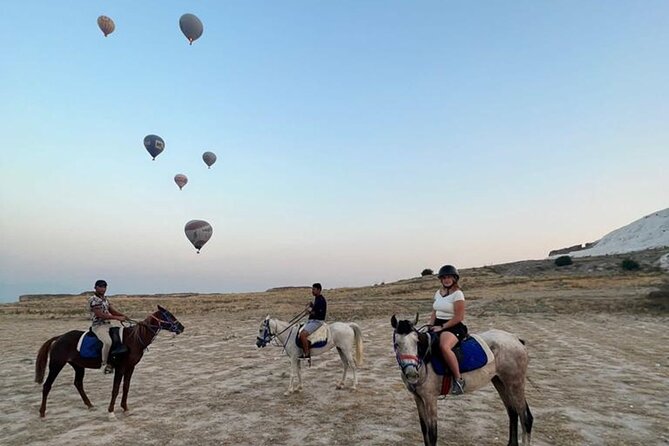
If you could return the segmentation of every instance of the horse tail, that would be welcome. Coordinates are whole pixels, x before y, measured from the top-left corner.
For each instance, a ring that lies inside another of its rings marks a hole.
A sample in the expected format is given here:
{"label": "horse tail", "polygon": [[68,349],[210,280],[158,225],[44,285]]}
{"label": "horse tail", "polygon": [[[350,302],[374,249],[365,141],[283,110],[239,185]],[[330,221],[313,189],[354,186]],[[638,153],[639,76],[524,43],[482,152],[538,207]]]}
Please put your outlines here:
{"label": "horse tail", "polygon": [[35,366],[35,383],[41,384],[44,378],[45,371],[48,357],[50,349],[52,343],[57,340],[61,336],[55,336],[44,343],[39,350],[37,356]]}
{"label": "horse tail", "polygon": [[363,353],[363,348],[362,333],[360,327],[355,323],[349,323],[354,332],[355,352],[355,361],[357,367],[361,366],[363,362]]}

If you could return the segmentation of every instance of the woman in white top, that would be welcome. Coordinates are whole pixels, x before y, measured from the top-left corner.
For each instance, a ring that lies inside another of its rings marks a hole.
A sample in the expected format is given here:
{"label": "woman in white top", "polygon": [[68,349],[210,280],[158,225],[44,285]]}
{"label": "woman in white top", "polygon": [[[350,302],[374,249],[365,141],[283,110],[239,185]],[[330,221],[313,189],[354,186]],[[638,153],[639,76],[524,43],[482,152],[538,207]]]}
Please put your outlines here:
{"label": "woman in white top", "polygon": [[460,374],[458,362],[455,354],[452,350],[458,342],[467,336],[467,327],[463,323],[465,312],[465,297],[458,284],[459,276],[457,269],[451,265],[445,265],[440,268],[438,275],[442,287],[436,291],[434,297],[433,310],[431,314],[429,323],[431,332],[439,333],[439,344],[444,358],[453,376],[454,387],[452,393],[458,395],[464,392],[465,383]]}

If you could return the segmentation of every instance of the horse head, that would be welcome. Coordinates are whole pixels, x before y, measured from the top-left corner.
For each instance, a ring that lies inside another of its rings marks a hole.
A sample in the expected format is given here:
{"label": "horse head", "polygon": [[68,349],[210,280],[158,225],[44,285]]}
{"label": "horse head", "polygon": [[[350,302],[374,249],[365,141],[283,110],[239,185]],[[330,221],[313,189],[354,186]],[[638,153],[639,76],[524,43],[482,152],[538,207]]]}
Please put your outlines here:
{"label": "horse head", "polygon": [[400,366],[403,376],[409,384],[415,385],[419,378],[419,373],[420,369],[424,364],[428,351],[428,335],[417,330],[415,326],[418,320],[418,313],[414,322],[407,320],[399,320],[393,315],[391,319],[391,324],[394,330],[393,337],[393,346],[398,364]]}
{"label": "horse head", "polygon": [[260,326],[259,331],[259,335],[257,336],[256,345],[258,348],[262,348],[266,346],[271,340],[273,336],[271,332],[270,323],[270,319],[269,314],[263,321]]}
{"label": "horse head", "polygon": [[176,334],[182,333],[185,327],[176,319],[172,313],[163,307],[158,305],[158,310],[152,314],[152,319],[156,320],[160,329],[164,329]]}

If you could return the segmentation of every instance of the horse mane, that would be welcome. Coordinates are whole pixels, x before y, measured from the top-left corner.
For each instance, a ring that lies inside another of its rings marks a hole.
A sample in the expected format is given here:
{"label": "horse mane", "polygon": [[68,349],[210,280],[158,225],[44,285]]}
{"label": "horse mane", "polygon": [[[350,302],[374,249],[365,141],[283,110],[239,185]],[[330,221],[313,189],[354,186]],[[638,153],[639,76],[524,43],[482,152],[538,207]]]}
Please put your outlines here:
{"label": "horse mane", "polygon": [[144,320],[138,321],[136,325],[129,327],[129,335],[132,339],[134,343],[141,345],[142,344],[141,337],[140,337],[142,329],[145,330],[149,329],[150,326],[148,322],[150,318],[154,313],[149,314]]}

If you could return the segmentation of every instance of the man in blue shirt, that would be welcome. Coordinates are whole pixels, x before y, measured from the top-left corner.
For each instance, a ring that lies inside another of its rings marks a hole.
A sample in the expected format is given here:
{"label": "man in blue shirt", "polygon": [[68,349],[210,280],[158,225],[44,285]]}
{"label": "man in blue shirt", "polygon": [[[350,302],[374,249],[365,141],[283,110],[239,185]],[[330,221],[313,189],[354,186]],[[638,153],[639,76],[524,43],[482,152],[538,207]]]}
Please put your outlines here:
{"label": "man in blue shirt", "polygon": [[314,297],[314,302],[309,304],[310,311],[309,315],[309,319],[300,333],[300,340],[303,348],[304,358],[310,358],[310,350],[308,336],[313,333],[324,324],[327,310],[327,304],[326,299],[321,295],[322,287],[320,283],[314,283],[312,286],[312,294]]}

